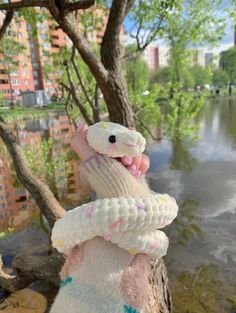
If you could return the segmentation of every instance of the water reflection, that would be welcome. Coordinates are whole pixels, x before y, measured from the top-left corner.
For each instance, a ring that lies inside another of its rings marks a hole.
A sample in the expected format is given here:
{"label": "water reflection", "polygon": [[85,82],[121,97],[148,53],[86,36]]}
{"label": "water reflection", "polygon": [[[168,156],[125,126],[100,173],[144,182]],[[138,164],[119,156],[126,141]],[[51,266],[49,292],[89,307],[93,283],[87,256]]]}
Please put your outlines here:
{"label": "water reflection", "polygon": [[189,170],[193,169],[196,165],[197,163],[197,159],[194,157],[189,149],[188,144],[185,143],[179,140],[176,140],[172,142],[172,155],[170,163],[170,168],[176,170]]}
{"label": "water reflection", "polygon": [[175,313],[214,313],[218,312],[222,313],[235,312],[236,307],[235,304],[236,287],[229,283],[225,283],[225,279],[219,272],[218,267],[214,264],[206,264],[198,267],[192,272],[185,271],[178,275],[175,280],[171,281],[171,284],[174,291],[173,294],[173,299],[175,306]]}
{"label": "water reflection", "polygon": [[177,198],[180,205],[180,212],[177,220],[169,229],[169,234],[172,238],[167,260],[171,277],[171,286],[174,300],[175,312],[187,313],[216,312],[235,312],[236,306],[236,152],[235,148],[236,138],[236,99],[223,98],[215,99],[211,102],[207,101],[204,109],[201,113],[198,120],[200,124],[199,135],[199,140],[191,146],[178,142],[172,143],[165,140],[150,148],[151,164],[150,182],[153,189],[159,192],[168,192]]}
{"label": "water reflection", "polygon": [[[78,166],[78,160],[68,149],[68,143],[72,135],[72,128],[67,117],[59,114],[58,116],[31,121],[24,121],[16,125],[12,125],[23,149],[24,149],[33,172],[41,179],[46,181],[56,197],[64,207],[71,207],[79,204],[81,200],[80,193],[80,182]],[[15,230],[16,234],[11,234],[0,241],[0,250],[4,257],[11,256],[20,252],[43,254],[48,250],[48,240],[46,228],[42,226],[42,219],[40,216],[39,211],[33,199],[18,181],[12,162],[3,144],[0,142],[0,230],[2,234],[10,228]],[[25,249],[25,243],[29,247]],[[67,159],[63,158],[66,153]]]}
{"label": "water reflection", "polygon": [[194,199],[188,199],[179,204],[179,213],[173,225],[169,226],[166,230],[172,244],[172,245],[176,244],[180,244],[185,245],[190,239],[195,238],[203,240],[203,234],[200,225],[200,221],[201,221],[200,217],[195,214],[199,205],[199,201]]}

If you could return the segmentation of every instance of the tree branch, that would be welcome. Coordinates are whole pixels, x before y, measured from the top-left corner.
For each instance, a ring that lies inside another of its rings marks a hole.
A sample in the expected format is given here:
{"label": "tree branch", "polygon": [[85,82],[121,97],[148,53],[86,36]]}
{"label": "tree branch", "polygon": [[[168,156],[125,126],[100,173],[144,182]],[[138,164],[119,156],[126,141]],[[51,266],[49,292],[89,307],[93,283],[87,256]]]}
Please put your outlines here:
{"label": "tree branch", "polygon": [[5,18],[2,25],[0,29],[0,40],[2,39],[6,32],[6,31],[12,20],[14,15],[14,10],[12,9],[8,11],[7,12]]}
{"label": "tree branch", "polygon": [[77,1],[73,3],[68,3],[66,6],[66,7],[65,11],[69,12],[83,9],[84,10],[89,8],[95,4],[95,0],[80,0],[82,1]]}
{"label": "tree branch", "polygon": [[[79,70],[77,65],[75,61],[75,49],[73,46],[72,50],[71,61],[77,77],[78,78],[81,89],[87,101],[90,106],[93,113],[93,116],[94,122],[98,122],[100,121],[99,112],[99,107],[95,105],[98,103],[97,101],[93,102],[88,93],[83,81]],[[95,97],[97,95],[96,91],[95,93]],[[97,90],[98,88],[96,87],[95,89]],[[97,84],[96,85],[97,87]]]}
{"label": "tree branch", "polygon": [[149,127],[140,119],[139,120],[136,116],[134,117],[137,122],[140,123],[141,126],[145,129],[152,139],[152,140],[157,141],[161,140],[163,138],[159,136],[157,137],[154,135],[153,134]]}
{"label": "tree branch", "polygon": [[0,136],[4,142],[12,158],[18,178],[23,185],[30,193],[35,200],[37,205],[41,210],[44,215],[47,219],[51,228],[53,226],[56,220],[64,215],[65,211],[58,202],[48,187],[37,178],[33,174],[27,165],[27,162],[22,149],[18,142],[16,137],[11,129],[6,125],[0,116]]}
{"label": "tree branch", "polygon": [[101,58],[102,62],[107,70],[117,70],[119,65],[120,49],[120,39],[119,41],[120,30],[123,23],[125,17],[128,13],[134,3],[134,0],[113,0],[106,28],[102,42],[101,49]]}
{"label": "tree branch", "polygon": [[[69,14],[62,21],[58,16],[54,16],[64,32],[65,32],[72,41],[74,45],[80,54],[83,60],[88,66],[91,72],[99,84],[100,88],[104,90],[106,87],[108,76],[108,74],[101,61],[97,57],[87,40],[80,34],[79,24],[74,14]],[[50,12],[54,15],[53,11]]]}
{"label": "tree branch", "polygon": [[[80,100],[78,96],[74,85],[72,80],[70,71],[68,62],[66,59],[65,64],[65,66],[68,79],[70,87],[67,86],[67,90],[69,91],[70,90],[72,96],[81,113],[88,125],[92,125],[93,123],[93,122],[90,118],[86,109]],[[66,85],[63,84],[64,87],[66,87]]]}
{"label": "tree branch", "polygon": [[20,9],[22,8],[33,7],[48,7],[48,1],[44,0],[22,0],[24,1],[13,2],[5,3],[1,3],[0,6],[0,10]]}
{"label": "tree branch", "polygon": [[99,88],[97,83],[96,82],[94,93],[94,108],[93,113],[94,121],[95,123],[100,121],[101,120],[100,117],[99,101]]}
{"label": "tree branch", "polygon": [[81,86],[82,91],[92,110],[94,109],[94,106],[92,101],[89,96],[84,84],[78,68],[78,67],[75,62],[75,50],[73,46],[72,51],[71,61],[77,77],[79,81],[80,86]]}

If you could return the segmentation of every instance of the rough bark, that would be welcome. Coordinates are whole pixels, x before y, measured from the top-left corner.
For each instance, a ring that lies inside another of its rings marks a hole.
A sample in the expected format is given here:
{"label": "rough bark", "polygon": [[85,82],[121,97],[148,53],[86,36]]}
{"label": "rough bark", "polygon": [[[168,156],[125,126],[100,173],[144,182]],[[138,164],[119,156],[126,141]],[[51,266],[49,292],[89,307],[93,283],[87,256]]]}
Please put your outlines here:
{"label": "rough bark", "polygon": [[152,270],[151,274],[149,278],[149,283],[150,293],[149,302],[145,310],[145,313],[172,313],[172,301],[170,291],[168,287],[168,279],[167,270],[165,265],[163,259],[159,260],[153,259],[152,262]]}
{"label": "rough bark", "polygon": [[131,105],[129,101],[127,90],[123,82],[122,72],[120,64],[121,53],[120,48],[120,31],[124,20],[129,11],[134,3],[134,0],[127,0],[121,1],[117,0],[113,0],[108,20],[101,47],[101,59],[104,66],[108,72],[108,80],[107,85],[110,87],[103,91],[105,101],[106,101],[109,113],[110,119],[115,122],[124,124],[126,126],[134,126],[134,116],[133,111]]}
{"label": "rough bark", "polygon": [[1,3],[0,6],[0,10],[6,10],[8,11],[12,9],[18,9],[30,7],[47,7],[48,1],[46,0],[25,0],[21,1],[11,2],[5,3]]}
{"label": "rough bark", "polygon": [[30,193],[35,200],[37,205],[41,209],[43,214],[47,219],[52,228],[56,220],[64,215],[65,211],[61,206],[47,186],[34,176],[28,166],[23,152],[14,133],[4,122],[0,117],[0,136],[4,142],[12,158],[18,178],[23,185]]}

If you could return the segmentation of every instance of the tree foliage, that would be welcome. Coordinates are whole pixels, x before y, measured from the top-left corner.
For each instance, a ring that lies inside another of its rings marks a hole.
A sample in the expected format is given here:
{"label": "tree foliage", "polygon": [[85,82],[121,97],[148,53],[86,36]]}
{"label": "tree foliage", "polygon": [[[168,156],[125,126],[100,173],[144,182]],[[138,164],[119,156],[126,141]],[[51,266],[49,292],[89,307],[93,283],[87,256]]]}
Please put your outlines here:
{"label": "tree foliage", "polygon": [[226,71],[220,68],[216,68],[218,69],[214,69],[212,73],[212,84],[215,86],[221,87],[226,86],[229,82],[229,76]]}
{"label": "tree foliage", "polygon": [[196,130],[199,126],[194,123],[194,118],[196,117],[200,110],[202,106],[204,101],[202,97],[198,97],[194,98],[195,96],[190,93],[186,93],[180,90],[178,86],[174,91],[172,99],[170,99],[169,104],[169,112],[166,117],[166,132],[167,136],[173,140],[183,140],[185,139],[194,140],[196,136]]}
{"label": "tree foliage", "polygon": [[211,84],[212,75],[211,68],[209,67],[205,68],[201,66],[195,66],[190,69],[192,75],[194,79],[194,85],[197,86],[203,86],[207,84]]}
{"label": "tree foliage", "polygon": [[220,65],[223,70],[227,73],[231,83],[236,83],[236,47],[233,47],[229,49],[228,50],[221,53],[220,61]]}

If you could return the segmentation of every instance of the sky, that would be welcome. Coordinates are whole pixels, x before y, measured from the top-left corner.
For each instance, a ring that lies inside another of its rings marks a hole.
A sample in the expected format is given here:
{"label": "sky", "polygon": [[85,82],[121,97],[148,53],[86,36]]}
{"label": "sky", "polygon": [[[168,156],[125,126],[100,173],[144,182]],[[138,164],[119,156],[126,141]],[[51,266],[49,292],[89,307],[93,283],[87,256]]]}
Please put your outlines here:
{"label": "sky", "polygon": [[[219,43],[219,45],[227,45],[234,44],[234,24],[229,20],[228,24],[225,30],[225,34]],[[219,8],[219,11],[215,13],[221,16],[225,14],[226,10],[233,6],[231,0],[223,0]],[[128,34],[130,30],[133,26],[133,24],[131,20],[130,20],[128,16],[125,21],[125,30],[126,30]],[[130,37],[127,33],[127,35],[126,39],[128,44],[134,42],[134,39],[130,38]],[[152,44],[156,45],[164,45],[166,44],[162,41],[158,40]]]}

